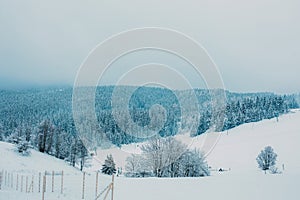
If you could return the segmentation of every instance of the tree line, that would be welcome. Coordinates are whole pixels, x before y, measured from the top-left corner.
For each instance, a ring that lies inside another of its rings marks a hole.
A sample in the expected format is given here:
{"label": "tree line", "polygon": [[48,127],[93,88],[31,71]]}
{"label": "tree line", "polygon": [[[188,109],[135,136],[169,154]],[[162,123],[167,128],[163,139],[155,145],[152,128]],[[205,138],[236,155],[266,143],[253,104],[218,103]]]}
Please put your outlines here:
{"label": "tree line", "polygon": [[[17,91],[9,90],[0,90],[0,141],[6,141],[18,144],[23,142],[27,142],[34,148],[40,151],[68,161],[73,166],[77,164],[81,169],[86,163],[86,159],[88,156],[87,150],[78,137],[72,114],[72,88],[42,88],[44,89],[24,90]],[[212,110],[210,102],[210,94],[208,90],[201,89],[177,91],[172,91],[167,89],[146,87],[140,87],[133,93],[128,106],[130,116],[135,123],[139,125],[137,128],[145,126],[150,123],[150,115],[149,110],[153,105],[158,104],[165,108],[158,113],[151,113],[156,116],[156,120],[160,122],[162,116],[166,116],[166,121],[162,128],[158,133],[161,137],[172,136],[189,128],[192,124],[192,118],[198,116],[199,125],[196,131],[191,133],[191,136],[199,135],[205,132],[213,125],[212,118]],[[299,107],[295,95],[277,95],[270,93],[253,93],[245,94],[233,93],[226,91],[227,100],[224,110],[220,110],[225,113],[224,124],[219,131],[227,130],[245,123],[259,121],[265,119],[275,118],[282,114],[286,113],[291,109]],[[131,134],[120,128],[112,113],[111,99],[114,88],[113,86],[97,87],[96,96],[96,102],[95,106],[99,129],[89,126],[95,133],[102,132],[114,144],[118,146],[135,142],[140,142],[144,140]],[[200,114],[195,112],[192,107],[189,110],[190,115],[182,118],[180,104],[189,102],[189,95],[195,92],[199,105]],[[128,118],[126,118],[124,108],[117,109],[118,121],[127,126],[127,130],[135,132],[141,131],[128,126]],[[94,146],[88,147],[91,151],[101,144],[101,138],[96,138]],[[179,96],[183,97],[180,103],[177,98]],[[130,86],[124,86],[125,91]],[[193,154],[192,151],[187,154]]]}

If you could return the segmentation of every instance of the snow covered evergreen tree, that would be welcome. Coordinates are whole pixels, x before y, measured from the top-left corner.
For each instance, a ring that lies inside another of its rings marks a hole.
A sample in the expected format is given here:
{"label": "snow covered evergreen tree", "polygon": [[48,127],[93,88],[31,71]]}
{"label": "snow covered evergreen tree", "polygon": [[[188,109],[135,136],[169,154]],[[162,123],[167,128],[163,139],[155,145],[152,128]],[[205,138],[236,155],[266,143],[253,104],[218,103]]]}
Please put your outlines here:
{"label": "snow covered evergreen tree", "polygon": [[88,152],[82,141],[81,142],[80,138],[76,138],[72,139],[72,142],[70,146],[70,151],[69,155],[68,160],[69,161],[71,165],[75,167],[76,162],[78,164],[81,171],[82,171],[85,164],[86,158],[88,156]]}
{"label": "snow covered evergreen tree", "polygon": [[20,129],[15,129],[11,135],[9,135],[8,139],[7,137],[7,142],[15,144],[19,144],[22,140],[22,134]]}
{"label": "snow covered evergreen tree", "polygon": [[258,164],[259,168],[265,171],[270,169],[271,167],[275,166],[277,157],[277,154],[276,154],[271,146],[266,146],[261,152],[256,159]]}
{"label": "snow covered evergreen tree", "polygon": [[44,153],[44,152],[49,154],[53,143],[54,127],[49,120],[45,120],[39,125],[38,136],[38,148],[40,152]]}
{"label": "snow covered evergreen tree", "polygon": [[29,147],[30,149],[30,145],[28,141],[24,140],[20,141],[17,145],[17,149],[18,153],[22,154],[22,155],[26,156],[30,154]]}
{"label": "snow covered evergreen tree", "polygon": [[116,169],[114,161],[112,155],[107,155],[107,157],[104,164],[102,166],[101,172],[108,175],[111,175],[116,173]]}
{"label": "snow covered evergreen tree", "polygon": [[0,122],[0,141],[4,141],[4,132],[3,134],[4,130],[3,132],[3,126]]}
{"label": "snow covered evergreen tree", "polygon": [[77,144],[77,148],[78,150],[77,155],[79,162],[80,169],[82,172],[84,165],[85,167],[86,160],[88,156],[88,152],[86,148],[81,140],[79,140],[79,142]]}
{"label": "snow covered evergreen tree", "polygon": [[30,142],[32,134],[31,128],[28,126],[25,128],[25,140],[28,142]]}

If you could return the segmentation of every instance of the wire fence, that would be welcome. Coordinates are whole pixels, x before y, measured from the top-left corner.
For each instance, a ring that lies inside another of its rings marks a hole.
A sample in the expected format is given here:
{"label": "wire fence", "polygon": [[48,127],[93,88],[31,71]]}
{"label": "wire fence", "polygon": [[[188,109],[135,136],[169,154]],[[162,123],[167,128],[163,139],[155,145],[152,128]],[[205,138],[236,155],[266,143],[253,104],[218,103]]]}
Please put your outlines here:
{"label": "wire fence", "polygon": [[[30,173],[18,172],[6,170],[0,170],[0,191],[7,191],[17,193],[31,194],[40,195],[38,199],[45,200],[49,199],[53,199],[53,194],[60,199],[70,199],[69,195],[81,193],[81,199],[91,199],[98,200],[102,199],[106,200],[110,199],[113,200],[114,184],[114,174],[109,182],[105,184],[105,180],[99,187],[99,172],[88,174],[84,172],[77,174],[67,174],[63,171],[47,171],[35,173]],[[95,193],[93,191],[94,189]]]}

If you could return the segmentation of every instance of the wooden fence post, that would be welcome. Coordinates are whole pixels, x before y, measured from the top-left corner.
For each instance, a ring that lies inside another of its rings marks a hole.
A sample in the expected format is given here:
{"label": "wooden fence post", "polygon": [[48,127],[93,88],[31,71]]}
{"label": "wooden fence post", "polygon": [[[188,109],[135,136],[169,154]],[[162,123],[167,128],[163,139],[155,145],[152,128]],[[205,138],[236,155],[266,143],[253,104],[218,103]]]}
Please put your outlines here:
{"label": "wooden fence post", "polygon": [[10,173],[8,171],[7,173],[7,177],[6,186],[9,186]]}
{"label": "wooden fence post", "polygon": [[114,189],[114,173],[112,176],[111,190],[111,200],[113,200],[113,199],[114,195],[113,197]]}
{"label": "wooden fence post", "polygon": [[52,192],[54,192],[54,171],[52,171]]}
{"label": "wooden fence post", "polygon": [[41,179],[41,172],[39,172],[39,178],[38,189],[39,194],[40,193]]}
{"label": "wooden fence post", "polygon": [[9,188],[10,175],[9,171],[8,173],[7,171],[7,185]]}
{"label": "wooden fence post", "polygon": [[28,191],[28,176],[26,176],[26,194]]}
{"label": "wooden fence post", "polygon": [[2,177],[3,171],[1,171],[0,174],[0,189],[1,191],[2,183]]}
{"label": "wooden fence post", "polygon": [[43,176],[43,181],[42,194],[42,200],[44,200],[44,195],[46,194],[44,194],[46,190],[46,175]]}
{"label": "wooden fence post", "polygon": [[82,191],[82,199],[84,199],[84,195],[85,183],[85,172],[83,172],[83,178]]}
{"label": "wooden fence post", "polygon": [[23,174],[21,177],[21,193],[23,190]]}
{"label": "wooden fence post", "polygon": [[46,192],[47,178],[46,180],[47,176],[46,178],[47,171],[45,171],[44,176],[45,178],[44,179],[45,185],[44,192]]}
{"label": "wooden fence post", "polygon": [[106,200],[106,199],[108,195],[111,190],[112,183],[110,183],[108,188],[104,197],[104,200]]}
{"label": "wooden fence post", "polygon": [[10,183],[10,187],[13,188],[13,172],[11,172],[11,178]]}
{"label": "wooden fence post", "polygon": [[5,179],[4,184],[6,187],[7,183],[7,171],[5,169]]}
{"label": "wooden fence post", "polygon": [[32,175],[31,187],[31,191],[33,194],[34,188],[34,175]]}
{"label": "wooden fence post", "polygon": [[11,176],[11,188],[13,188],[13,180],[14,176],[12,171]]}
{"label": "wooden fence post", "polygon": [[11,173],[11,188],[13,188],[13,173]]}
{"label": "wooden fence post", "polygon": [[64,171],[62,171],[61,178],[61,194],[63,194],[63,181]]}
{"label": "wooden fence post", "polygon": [[16,186],[16,190],[18,190],[18,187],[19,183],[18,185],[19,181],[19,175],[17,174]]}
{"label": "wooden fence post", "polygon": [[98,194],[98,172],[96,172],[96,179],[95,192],[95,198],[97,198]]}

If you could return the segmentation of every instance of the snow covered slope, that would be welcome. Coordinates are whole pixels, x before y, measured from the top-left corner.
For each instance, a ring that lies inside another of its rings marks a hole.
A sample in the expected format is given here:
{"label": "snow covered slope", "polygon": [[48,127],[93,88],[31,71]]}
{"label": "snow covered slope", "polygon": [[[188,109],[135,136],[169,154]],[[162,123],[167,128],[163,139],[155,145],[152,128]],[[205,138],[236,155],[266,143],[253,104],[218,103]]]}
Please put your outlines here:
{"label": "snow covered slope", "polygon": [[46,154],[43,154],[34,150],[30,150],[31,153],[30,156],[22,156],[17,153],[15,145],[8,143],[0,142],[0,169],[14,170],[15,172],[34,173],[47,170],[47,171],[58,170],[62,170],[62,168],[67,171],[75,173],[76,171],[73,167],[66,165],[64,161],[55,158]]}
{"label": "snow covered slope", "polygon": [[[116,177],[115,184],[115,200],[146,200],[161,199],[165,200],[190,199],[223,199],[262,200],[300,199],[298,188],[300,177],[300,111],[295,109],[292,113],[280,117],[278,123],[276,119],[266,120],[261,122],[245,124],[222,134],[218,143],[212,152],[207,158],[209,165],[214,169],[222,168],[226,169],[230,169],[230,171],[221,172],[213,171],[212,176],[201,178],[182,178],[178,179],[164,178],[153,178],[137,179],[121,177]],[[13,145],[5,143],[0,143],[0,169],[6,170],[16,174],[29,175],[34,174],[36,178],[38,172],[42,172],[46,170],[65,171],[64,193],[60,195],[59,188],[59,184],[55,186],[55,193],[50,193],[51,185],[48,184],[45,199],[63,199],[70,200],[81,199],[82,191],[82,174],[77,170],[69,166],[65,162],[32,150],[31,157],[23,157],[14,152]],[[119,148],[115,148],[108,150],[98,150],[97,159],[94,159],[92,167],[85,169],[88,173],[86,177],[85,199],[94,199],[95,193],[95,170],[99,169],[103,161],[107,154],[112,154],[118,166],[124,166],[126,157],[132,152],[139,152],[139,146],[142,144],[132,144]],[[267,145],[271,145],[278,155],[277,167],[284,173],[275,175],[269,174],[265,174],[259,170],[255,159],[259,152]],[[0,190],[0,200],[9,199],[31,199],[29,200],[41,199],[41,194],[37,192],[37,188],[34,188],[34,193],[26,193],[15,190],[17,189],[6,186]],[[192,139],[185,135],[180,135],[176,137],[192,147],[201,147],[205,138],[205,134]],[[110,177],[102,175],[99,178],[99,191],[105,187],[110,181]],[[55,178],[56,183],[59,183],[60,177],[58,174]],[[281,170],[284,163],[285,171]]]}
{"label": "snow covered slope", "polygon": [[[281,168],[283,163],[288,168],[295,169],[300,168],[300,158],[298,155],[300,152],[300,110],[294,110],[290,113],[279,117],[278,121],[275,119],[266,120],[254,123],[244,124],[231,130],[218,133],[207,133],[211,135],[216,135],[212,138],[220,138],[207,158],[209,165],[213,168],[230,168],[236,170],[240,170],[244,171],[251,170],[257,171],[256,157],[263,148],[268,145],[272,146],[278,155],[278,167]],[[114,148],[107,150],[98,150],[97,155],[97,159],[94,160],[92,170],[98,170],[108,154],[112,154],[117,165],[123,167],[125,166],[125,159],[132,153],[140,153],[142,144],[131,144],[122,146],[122,148]],[[184,134],[182,135],[176,135],[176,139],[180,140],[189,146],[189,148],[194,148],[201,149],[207,136],[206,133],[193,138],[189,137],[189,134]]]}

